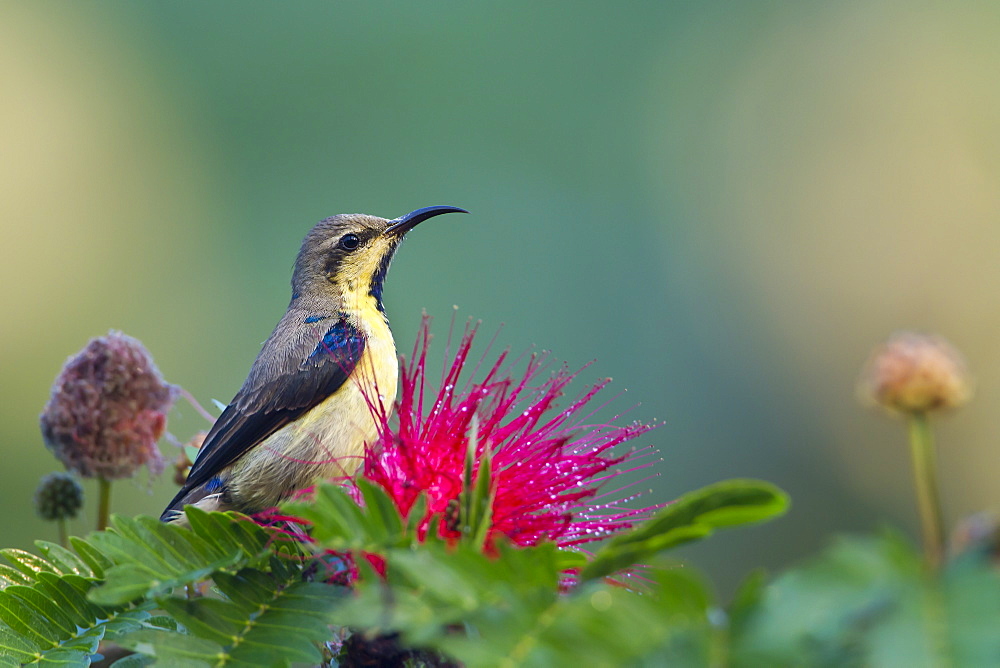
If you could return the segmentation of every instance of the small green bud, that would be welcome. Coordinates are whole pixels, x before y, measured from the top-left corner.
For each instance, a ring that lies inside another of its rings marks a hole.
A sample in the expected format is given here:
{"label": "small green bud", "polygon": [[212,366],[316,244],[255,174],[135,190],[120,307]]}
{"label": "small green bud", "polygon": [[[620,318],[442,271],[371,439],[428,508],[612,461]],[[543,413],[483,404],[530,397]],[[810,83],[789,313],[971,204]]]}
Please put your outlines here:
{"label": "small green bud", "polygon": [[39,516],[46,520],[61,520],[75,517],[83,504],[83,488],[77,479],[69,473],[56,472],[43,477],[35,493],[34,497],[36,510]]}

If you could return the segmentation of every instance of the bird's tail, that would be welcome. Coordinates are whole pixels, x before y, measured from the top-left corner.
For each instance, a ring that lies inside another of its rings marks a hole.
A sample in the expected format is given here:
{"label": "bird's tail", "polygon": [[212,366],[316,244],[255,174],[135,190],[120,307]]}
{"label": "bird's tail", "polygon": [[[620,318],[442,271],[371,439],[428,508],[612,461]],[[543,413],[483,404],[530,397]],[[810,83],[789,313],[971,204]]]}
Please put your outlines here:
{"label": "bird's tail", "polygon": [[186,505],[194,505],[202,510],[209,511],[226,510],[222,507],[221,498],[221,491],[209,491],[207,483],[192,488],[184,487],[179,491],[160,516],[160,520],[164,522],[185,522],[183,510]]}

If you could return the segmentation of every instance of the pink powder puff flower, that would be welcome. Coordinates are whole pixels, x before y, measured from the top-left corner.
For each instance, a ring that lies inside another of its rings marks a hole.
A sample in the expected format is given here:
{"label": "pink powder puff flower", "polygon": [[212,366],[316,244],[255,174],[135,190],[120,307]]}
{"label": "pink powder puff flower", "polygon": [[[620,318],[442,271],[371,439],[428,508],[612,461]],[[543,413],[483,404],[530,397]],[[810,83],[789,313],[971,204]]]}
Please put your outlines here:
{"label": "pink powder puff flower", "polygon": [[594,411],[584,412],[592,400],[610,381],[602,379],[560,410],[557,401],[577,375],[562,367],[538,381],[546,367],[544,356],[531,355],[523,374],[515,374],[516,361],[508,361],[509,350],[502,352],[481,381],[468,380],[460,389],[459,382],[467,363],[477,327],[468,325],[428,410],[425,402],[426,360],[430,336],[430,317],[424,317],[410,361],[401,371],[401,396],[393,419],[380,412],[376,403],[371,404],[380,426],[378,439],[366,452],[361,474],[383,488],[394,500],[402,516],[406,518],[420,493],[426,494],[427,511],[419,523],[419,538],[423,538],[433,515],[440,515],[439,532],[447,540],[457,540],[461,534],[456,521],[459,495],[463,492],[467,452],[474,416],[478,416],[475,467],[489,461],[493,496],[491,521],[486,538],[487,549],[501,535],[517,546],[530,546],[549,540],[564,548],[605,538],[649,517],[659,507],[627,508],[620,493],[601,494],[601,487],[621,473],[649,467],[650,447],[616,454],[613,449],[644,434],[654,426],[636,423],[623,426],[585,424]]}

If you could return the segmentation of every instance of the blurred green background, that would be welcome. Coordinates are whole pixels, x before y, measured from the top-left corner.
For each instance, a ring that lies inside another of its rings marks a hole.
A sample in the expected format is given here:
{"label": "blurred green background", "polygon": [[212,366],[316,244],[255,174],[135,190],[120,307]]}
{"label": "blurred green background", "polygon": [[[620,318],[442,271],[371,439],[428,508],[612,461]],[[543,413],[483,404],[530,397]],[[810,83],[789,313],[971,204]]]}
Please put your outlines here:
{"label": "blurred green background", "polygon": [[[164,374],[205,402],[230,399],[288,301],[291,264],[304,233],[322,217],[345,211],[393,217],[429,204],[458,204],[474,214],[429,222],[408,240],[390,274],[385,298],[401,350],[409,350],[423,308],[436,316],[440,343],[455,304],[518,350],[535,345],[576,367],[596,358],[582,380],[613,376],[632,417],[666,423],[643,439],[663,457],[643,499],[655,503],[728,476],[770,479],[792,493],[795,509],[781,522],[716,538],[685,553],[728,590],[752,565],[782,566],[818,548],[831,532],[873,528],[887,521],[916,530],[903,430],[856,404],[853,384],[870,348],[898,327],[938,331],[964,351],[980,384],[974,404],[940,426],[944,492],[949,520],[996,504],[1000,346],[996,285],[1000,275],[1000,86],[1000,6],[985,2],[957,2],[933,8],[906,2],[602,3],[579,1],[541,3],[8,2],[0,5],[0,190],[2,313],[0,332],[3,546],[22,546],[56,532],[35,519],[30,500],[39,477],[58,466],[40,440],[36,419],[64,359],[112,327],[144,340]],[[115,510],[157,514],[175,489],[167,476],[116,485]],[[183,441],[206,423],[183,405],[171,415],[169,430]],[[72,530],[89,531],[95,510],[91,501]]]}

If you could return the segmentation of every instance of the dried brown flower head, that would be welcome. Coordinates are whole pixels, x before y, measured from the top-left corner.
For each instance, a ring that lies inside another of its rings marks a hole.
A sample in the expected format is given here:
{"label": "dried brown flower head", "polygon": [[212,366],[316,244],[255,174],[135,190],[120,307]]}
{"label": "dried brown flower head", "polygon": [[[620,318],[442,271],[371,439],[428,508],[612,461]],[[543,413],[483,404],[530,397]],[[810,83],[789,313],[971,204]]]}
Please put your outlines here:
{"label": "dried brown flower head", "polygon": [[912,332],[899,332],[875,350],[865,366],[859,385],[860,395],[893,412],[916,413],[961,406],[971,398],[972,383],[961,354],[942,337]]}
{"label": "dried brown flower head", "polygon": [[165,463],[155,443],[165,431],[167,413],[179,390],[164,381],[148,352],[139,341],[113,330],[107,336],[92,339],[82,351],[68,360],[54,383],[50,398],[40,417],[42,434],[46,444],[66,467],[84,477],[99,477],[110,480],[132,476],[144,464],[155,474],[162,472]]}

